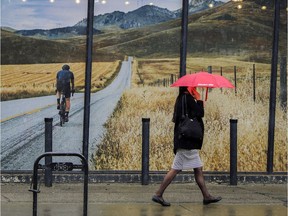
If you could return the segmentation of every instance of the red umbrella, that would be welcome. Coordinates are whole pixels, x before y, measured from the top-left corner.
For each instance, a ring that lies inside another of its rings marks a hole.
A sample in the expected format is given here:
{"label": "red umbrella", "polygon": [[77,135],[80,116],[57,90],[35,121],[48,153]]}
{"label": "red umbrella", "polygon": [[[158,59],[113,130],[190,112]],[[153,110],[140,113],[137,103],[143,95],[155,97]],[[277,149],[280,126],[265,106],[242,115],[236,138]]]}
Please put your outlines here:
{"label": "red umbrella", "polygon": [[[225,77],[218,75],[209,73],[204,71],[201,71],[194,74],[188,74],[183,76],[171,85],[171,87],[197,87],[206,87],[208,91],[208,87],[209,88],[234,88],[234,86]],[[206,101],[208,92],[207,90],[206,93]]]}
{"label": "red umbrella", "polygon": [[229,80],[222,76],[214,74],[211,74],[207,72],[202,71],[194,74],[189,74],[185,75],[180,78],[170,86],[173,87],[187,87],[189,86],[194,87],[198,87],[217,88],[234,88],[234,87],[230,82]]}
{"label": "red umbrella", "polygon": [[214,74],[212,74],[216,79],[218,86],[218,87],[223,88],[235,88],[230,82],[229,80],[224,77],[220,75]]}

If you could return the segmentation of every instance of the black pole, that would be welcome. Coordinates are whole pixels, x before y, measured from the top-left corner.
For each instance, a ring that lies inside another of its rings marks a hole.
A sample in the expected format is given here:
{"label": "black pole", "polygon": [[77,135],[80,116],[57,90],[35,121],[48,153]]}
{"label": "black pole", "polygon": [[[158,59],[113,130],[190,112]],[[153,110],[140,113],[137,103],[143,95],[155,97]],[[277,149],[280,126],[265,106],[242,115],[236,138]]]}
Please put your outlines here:
{"label": "black pole", "polygon": [[237,185],[237,121],[239,120],[235,119],[230,119],[230,185]]}
{"label": "black pole", "polygon": [[87,216],[88,214],[88,172],[89,174],[88,169],[88,164],[87,160],[83,159],[82,162],[84,165],[84,186],[83,191],[84,189],[84,196],[83,200],[84,198],[83,207],[83,216]]}
{"label": "black pole", "polygon": [[33,180],[32,178],[33,186],[33,214],[31,215],[36,216],[37,216],[37,209],[38,211],[37,207],[38,197],[37,195],[38,191],[38,167],[37,167],[39,162],[37,159],[37,163],[34,163],[33,170]]}
{"label": "black pole", "polygon": [[[44,119],[45,123],[45,152],[52,152],[52,126],[53,118],[46,118]],[[45,178],[44,176],[45,186],[48,187],[52,187],[52,171],[50,167],[49,166],[52,162],[52,158],[51,156],[47,156],[46,158],[45,156]]]}
{"label": "black pole", "polygon": [[148,185],[149,183],[149,138],[150,134],[149,130],[150,126],[150,118],[142,118],[142,172],[141,179],[142,185]]}
{"label": "black pole", "polygon": [[84,157],[88,160],[89,138],[89,131],[90,109],[90,105],[91,83],[92,63],[92,59],[93,37],[93,29],[94,7],[94,0],[88,0],[88,5],[87,24],[87,28],[86,49],[86,60],[85,81],[85,91],[84,106],[84,110],[83,131],[83,150],[82,150]]}
{"label": "black pole", "polygon": [[186,75],[186,66],[187,48],[187,44],[188,26],[188,8],[189,0],[182,0],[182,13],[181,32],[181,36],[180,55],[180,77]]}
{"label": "black pole", "polygon": [[279,34],[280,12],[280,0],[274,0],[275,4],[274,9],[275,7],[274,16],[274,21],[273,42],[272,56],[271,67],[270,89],[269,113],[269,117],[268,138],[268,144],[267,163],[267,173],[269,174],[273,173],[273,165],[274,147],[274,143],[275,121],[276,99],[277,72],[278,54]]}

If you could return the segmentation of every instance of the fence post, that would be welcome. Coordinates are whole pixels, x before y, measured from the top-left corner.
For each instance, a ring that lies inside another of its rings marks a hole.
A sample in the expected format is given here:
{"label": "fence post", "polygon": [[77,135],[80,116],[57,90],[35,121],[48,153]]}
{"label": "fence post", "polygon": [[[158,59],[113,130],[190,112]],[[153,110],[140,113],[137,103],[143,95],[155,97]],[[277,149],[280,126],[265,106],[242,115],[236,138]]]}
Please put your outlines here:
{"label": "fence post", "polygon": [[285,113],[286,111],[287,113],[287,58],[286,56],[281,58],[280,67],[280,102],[281,106]]}
{"label": "fence post", "polygon": [[[221,65],[220,70],[220,74],[222,77],[223,73],[223,69]],[[220,88],[221,89],[221,93],[224,91],[222,90],[224,89]]]}
{"label": "fence post", "polygon": [[234,66],[234,82],[235,90],[235,94],[237,94],[237,78],[236,74],[237,70],[236,66]]}
{"label": "fence post", "polygon": [[[52,152],[52,126],[53,118],[45,118],[45,153],[48,152]],[[52,187],[52,171],[50,167],[48,165],[52,163],[52,158],[51,156],[47,156],[46,158],[45,156],[45,178],[44,176],[45,186],[48,187]]]}
{"label": "fence post", "polygon": [[255,64],[253,64],[253,100],[255,103],[256,99],[256,81],[255,68]]}
{"label": "fence post", "polygon": [[172,85],[174,82],[174,75],[172,73],[170,76],[170,84]]}
{"label": "fence post", "polygon": [[237,121],[239,120],[235,119],[230,119],[230,185],[237,185]]}
{"label": "fence post", "polygon": [[212,66],[208,66],[208,73],[212,74]]}
{"label": "fence post", "polygon": [[[208,70],[207,68],[209,74],[212,74],[212,66],[208,66]],[[209,88],[209,92],[212,92],[212,88]],[[207,98],[207,91],[206,93],[206,100]]]}
{"label": "fence post", "polygon": [[149,130],[150,122],[150,118],[142,118],[142,164],[141,181],[142,185],[148,185],[149,183],[149,138],[150,134]]}

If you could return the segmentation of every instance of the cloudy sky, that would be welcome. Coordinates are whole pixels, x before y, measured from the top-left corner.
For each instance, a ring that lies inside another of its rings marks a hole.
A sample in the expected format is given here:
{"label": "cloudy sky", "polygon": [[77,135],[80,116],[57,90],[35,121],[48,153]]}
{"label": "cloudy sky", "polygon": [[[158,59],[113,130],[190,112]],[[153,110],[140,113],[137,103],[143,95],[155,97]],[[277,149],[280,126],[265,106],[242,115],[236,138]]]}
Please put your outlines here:
{"label": "cloudy sky", "polygon": [[[11,27],[18,30],[23,29],[48,29],[61,27],[72,26],[83,19],[87,17],[87,0],[1,0],[1,26]],[[181,8],[182,4],[182,0],[95,0],[95,15],[113,12],[113,11],[117,10],[125,12],[131,11],[146,4],[152,4],[163,8],[167,8],[170,10],[175,10]],[[106,1],[105,5],[102,1]]]}

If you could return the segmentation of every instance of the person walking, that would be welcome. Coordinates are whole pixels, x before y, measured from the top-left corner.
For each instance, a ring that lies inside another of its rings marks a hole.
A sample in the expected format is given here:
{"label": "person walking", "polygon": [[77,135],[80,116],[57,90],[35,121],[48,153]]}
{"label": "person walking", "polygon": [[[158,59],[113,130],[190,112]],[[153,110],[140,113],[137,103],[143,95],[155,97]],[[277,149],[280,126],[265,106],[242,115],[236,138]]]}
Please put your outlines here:
{"label": "person walking", "polygon": [[59,71],[56,76],[56,89],[57,105],[57,109],[60,109],[60,101],[61,91],[65,96],[66,102],[65,117],[65,121],[68,122],[68,118],[71,105],[70,99],[71,95],[71,92],[73,95],[75,91],[74,88],[74,76],[73,72],[70,71],[70,66],[65,64],[65,65],[62,66],[62,70]]}
{"label": "person walking", "polygon": [[186,113],[187,113],[190,119],[196,117],[200,124],[204,135],[204,124],[202,118],[204,115],[204,109],[203,102],[200,98],[200,95],[197,91],[195,87],[182,87],[178,96],[176,100],[174,108],[173,121],[175,123],[174,130],[174,146],[173,150],[175,155],[172,167],[166,175],[159,188],[156,192],[152,197],[152,201],[160,204],[163,206],[170,206],[171,204],[164,200],[163,196],[164,192],[169,185],[179,172],[183,170],[188,170],[193,169],[196,182],[202,192],[204,205],[217,202],[221,200],[221,197],[215,197],[210,194],[206,186],[202,170],[203,164],[199,156],[199,150],[201,149],[203,142],[203,137],[199,138],[189,138],[185,137],[179,133],[179,124],[183,115],[182,110],[182,101],[186,98],[187,109]]}

